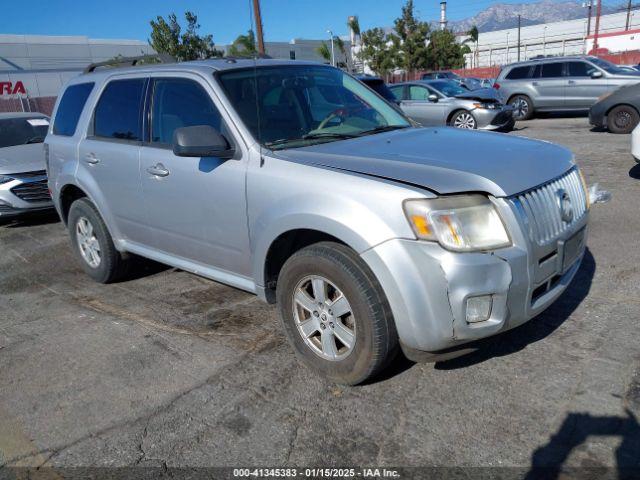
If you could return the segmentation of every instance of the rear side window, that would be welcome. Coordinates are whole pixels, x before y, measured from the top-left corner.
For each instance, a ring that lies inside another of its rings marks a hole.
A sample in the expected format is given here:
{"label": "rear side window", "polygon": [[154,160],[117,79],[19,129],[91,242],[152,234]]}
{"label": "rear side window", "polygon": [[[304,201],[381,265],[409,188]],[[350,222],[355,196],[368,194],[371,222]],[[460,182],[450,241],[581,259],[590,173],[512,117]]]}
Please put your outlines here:
{"label": "rear side window", "polygon": [[152,103],[152,131],[151,138],[154,143],[173,144],[173,134],[176,128],[206,125],[214,128],[222,133],[222,117],[207,93],[200,85],[193,81],[180,79],[156,79]]}
{"label": "rear side window", "polygon": [[561,77],[563,73],[563,63],[557,62],[555,63],[548,63],[542,65],[542,72],[541,77],[544,78]]}
{"label": "rear side window", "polygon": [[521,67],[518,67],[514,68],[507,74],[505,78],[510,80],[523,79],[528,78],[531,67],[529,66],[525,66]]}
{"label": "rear side window", "polygon": [[83,83],[69,86],[65,91],[59,104],[53,126],[53,135],[74,136],[79,119],[88,97],[93,89],[94,83]]}
{"label": "rear side window", "polygon": [[137,141],[142,140],[142,108],[144,92],[145,78],[120,80],[111,81],[106,87],[99,100],[94,112],[94,136],[98,137]]}

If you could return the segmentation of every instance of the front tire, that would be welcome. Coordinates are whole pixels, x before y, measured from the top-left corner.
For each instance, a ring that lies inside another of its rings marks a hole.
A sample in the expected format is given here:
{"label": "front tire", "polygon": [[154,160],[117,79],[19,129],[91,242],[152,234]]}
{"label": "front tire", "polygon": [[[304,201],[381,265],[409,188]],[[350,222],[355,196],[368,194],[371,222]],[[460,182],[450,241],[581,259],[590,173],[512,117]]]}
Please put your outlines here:
{"label": "front tire", "polygon": [[477,122],[474,116],[469,112],[465,110],[460,110],[453,115],[449,124],[455,128],[464,129],[470,129],[474,130],[477,129]]}
{"label": "front tire", "polygon": [[124,277],[128,271],[130,261],[116,250],[107,228],[96,208],[87,198],[81,198],[71,205],[67,222],[73,251],[79,260],[84,271],[95,281],[101,283],[111,283]]}
{"label": "front tire", "polygon": [[354,385],[361,383],[379,373],[393,358],[398,349],[398,338],[390,308],[382,288],[369,268],[353,250],[341,244],[330,242],[321,242],[298,251],[285,262],[278,279],[277,296],[281,320],[289,341],[300,359],[311,369],[338,383]]}
{"label": "front tire", "polygon": [[628,105],[619,105],[612,109],[607,116],[607,125],[609,132],[617,134],[627,134],[632,132],[638,124],[640,120],[640,117],[636,109]]}
{"label": "front tire", "polygon": [[524,95],[516,95],[510,99],[508,103],[514,108],[513,118],[518,121],[524,121],[533,118],[534,113],[534,109],[533,104],[531,100],[528,96]]}

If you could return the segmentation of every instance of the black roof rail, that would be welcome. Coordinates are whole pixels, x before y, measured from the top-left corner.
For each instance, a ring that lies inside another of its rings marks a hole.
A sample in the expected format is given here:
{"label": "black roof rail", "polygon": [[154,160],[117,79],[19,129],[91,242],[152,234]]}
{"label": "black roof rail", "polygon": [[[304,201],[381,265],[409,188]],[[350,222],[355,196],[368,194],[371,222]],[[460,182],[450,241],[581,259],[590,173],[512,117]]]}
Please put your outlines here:
{"label": "black roof rail", "polygon": [[161,53],[161,54],[146,55],[131,57],[120,57],[101,62],[93,63],[87,66],[83,71],[84,74],[93,73],[97,68],[104,67],[112,67],[133,66],[137,65],[140,61],[149,60],[155,60],[159,63],[165,64],[166,63],[174,63],[176,62],[175,58],[170,55]]}

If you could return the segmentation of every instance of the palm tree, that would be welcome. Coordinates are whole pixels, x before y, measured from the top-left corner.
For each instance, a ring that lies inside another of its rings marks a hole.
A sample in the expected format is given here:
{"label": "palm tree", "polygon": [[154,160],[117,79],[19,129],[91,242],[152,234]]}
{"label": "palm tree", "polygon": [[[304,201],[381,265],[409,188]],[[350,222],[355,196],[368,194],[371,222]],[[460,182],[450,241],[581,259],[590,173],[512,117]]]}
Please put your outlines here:
{"label": "palm tree", "polygon": [[475,50],[474,54],[472,58],[472,67],[477,66],[478,46],[479,36],[479,32],[477,26],[473,25],[467,33],[468,37],[463,43],[471,42],[475,44]]}
{"label": "palm tree", "polygon": [[328,45],[324,42],[320,45],[320,46],[315,49],[316,53],[322,57],[326,62],[330,63],[332,59],[331,52],[331,51]]}
{"label": "palm tree", "polygon": [[247,35],[240,35],[236,38],[232,44],[229,49],[229,55],[239,57],[247,56],[251,57],[256,56],[257,52],[255,35],[253,30],[249,30]]}

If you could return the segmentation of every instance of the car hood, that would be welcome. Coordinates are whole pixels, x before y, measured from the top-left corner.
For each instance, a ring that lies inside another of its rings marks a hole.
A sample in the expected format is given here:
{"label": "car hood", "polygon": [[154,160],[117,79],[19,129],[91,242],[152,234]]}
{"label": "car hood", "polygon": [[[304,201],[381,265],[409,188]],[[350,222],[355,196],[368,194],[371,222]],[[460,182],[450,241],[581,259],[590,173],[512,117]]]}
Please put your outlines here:
{"label": "car hood", "polygon": [[471,100],[486,101],[492,101],[499,102],[500,100],[499,96],[496,90],[492,88],[479,88],[481,89],[474,90],[455,96],[455,98]]}
{"label": "car hood", "polygon": [[511,196],[542,184],[563,174],[573,167],[573,157],[570,151],[551,143],[491,132],[477,132],[443,127],[439,128],[409,128],[391,132],[300,148],[277,151],[273,154],[285,160],[314,166],[338,169],[419,186],[441,194],[465,192],[485,192],[498,197]]}
{"label": "car hood", "polygon": [[44,148],[42,143],[33,143],[35,144],[19,145],[10,147],[0,148],[0,174],[6,174],[21,173],[44,170],[45,166]]}

